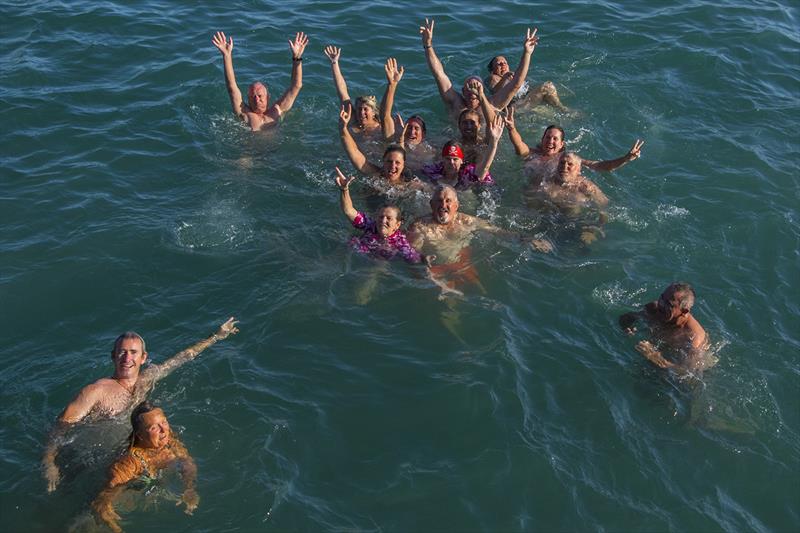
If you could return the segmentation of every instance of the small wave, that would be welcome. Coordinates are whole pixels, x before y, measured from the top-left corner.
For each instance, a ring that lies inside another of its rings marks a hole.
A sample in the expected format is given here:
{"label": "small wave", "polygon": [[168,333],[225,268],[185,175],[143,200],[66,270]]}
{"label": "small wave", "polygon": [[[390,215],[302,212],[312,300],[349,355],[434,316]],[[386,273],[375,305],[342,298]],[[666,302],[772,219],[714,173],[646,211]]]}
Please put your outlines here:
{"label": "small wave", "polygon": [[175,240],[179,246],[193,250],[208,250],[219,248],[235,249],[252,240],[254,236],[253,224],[249,217],[241,211],[241,207],[235,200],[224,200],[216,204],[204,206],[201,211],[186,220],[180,220],[174,231]]}
{"label": "small wave", "polygon": [[621,282],[617,281],[599,286],[593,289],[592,293],[592,297],[603,304],[606,308],[615,307],[636,307],[639,296],[646,292],[646,288],[642,287],[629,289],[624,287]]}
{"label": "small wave", "polygon": [[654,213],[654,217],[658,222],[662,222],[676,218],[683,218],[689,215],[689,211],[688,209],[666,204],[659,204]]}
{"label": "small wave", "polygon": [[629,228],[635,231],[641,231],[648,227],[648,222],[645,220],[636,216],[629,208],[622,206],[612,206],[608,211],[610,220],[613,221],[622,223]]}

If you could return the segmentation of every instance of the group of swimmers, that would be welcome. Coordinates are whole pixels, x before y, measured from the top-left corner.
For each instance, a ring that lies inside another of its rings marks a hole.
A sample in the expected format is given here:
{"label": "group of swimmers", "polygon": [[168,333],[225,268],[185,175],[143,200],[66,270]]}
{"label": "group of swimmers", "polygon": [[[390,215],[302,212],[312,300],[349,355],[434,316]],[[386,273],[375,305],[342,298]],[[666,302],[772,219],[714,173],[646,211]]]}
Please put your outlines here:
{"label": "group of swimmers", "polygon": [[[477,282],[477,274],[462,266],[469,261],[469,243],[474,232],[510,233],[486,220],[459,211],[459,192],[495,184],[490,168],[505,129],[517,155],[524,159],[530,194],[567,213],[589,207],[601,210],[609,201],[597,185],[581,174],[582,167],[608,172],[640,157],[643,142],[639,140],[620,158],[604,161],[587,160],[565,150],[564,130],[554,124],[546,128],[539,144],[532,148],[524,142],[515,124],[515,108],[544,104],[566,111],[552,82],[531,88],[526,80],[532,54],[538,42],[537,29],[526,31],[520,63],[513,72],[504,56],[496,56],[488,63],[488,78],[468,77],[459,92],[455,90],[433,48],[434,21],[426,19],[420,30],[425,57],[449,116],[456,122],[461,137],[444,142],[437,162],[424,119],[416,114],[405,120],[399,115],[392,116],[394,97],[405,70],[391,57],[385,63],[387,86],[380,105],[374,96],[359,96],[353,105],[340,67],[341,49],[331,45],[325,48],[340,101],[339,130],[342,144],[354,168],[370,178],[374,193],[421,191],[431,194],[430,214],[418,218],[403,232],[403,217],[397,205],[385,205],[370,216],[355,208],[349,190],[355,179],[334,168],[342,212],[362,234],[350,240],[355,250],[379,259],[401,258],[410,263],[425,265],[431,277],[445,292],[457,292],[462,285]],[[131,331],[117,337],[112,352],[113,374],[84,387],[60,415],[47,443],[43,463],[49,492],[55,491],[62,476],[56,460],[66,432],[77,423],[121,416],[131,410],[132,429],[127,450],[110,468],[108,483],[91,505],[95,515],[115,532],[121,531],[113,504],[117,495],[134,478],[152,482],[168,467],[177,467],[185,485],[180,501],[190,515],[200,502],[195,488],[197,469],[188,451],[172,431],[163,410],[145,401],[157,381],[195,357],[208,347],[239,331],[231,317],[211,336],[191,346],[161,364],[144,366],[148,355],[143,337]],[[653,302],[620,317],[620,327],[632,336],[640,319],[650,325],[651,339],[638,342],[636,349],[654,365],[686,374],[707,368],[707,334],[690,312],[696,296],[691,285],[674,282]],[[246,104],[236,82],[232,61],[233,39],[218,31],[211,40],[222,55],[226,84],[234,114],[255,131],[276,126],[293,105],[302,87],[302,60],[309,38],[300,31],[289,43],[292,54],[291,86],[271,106],[268,87],[259,81],[250,85]],[[361,147],[374,140],[388,141],[380,164],[370,162]],[[530,239],[535,249],[547,253],[553,246],[547,239]],[[592,242],[598,233],[586,230],[580,235],[584,243]]]}

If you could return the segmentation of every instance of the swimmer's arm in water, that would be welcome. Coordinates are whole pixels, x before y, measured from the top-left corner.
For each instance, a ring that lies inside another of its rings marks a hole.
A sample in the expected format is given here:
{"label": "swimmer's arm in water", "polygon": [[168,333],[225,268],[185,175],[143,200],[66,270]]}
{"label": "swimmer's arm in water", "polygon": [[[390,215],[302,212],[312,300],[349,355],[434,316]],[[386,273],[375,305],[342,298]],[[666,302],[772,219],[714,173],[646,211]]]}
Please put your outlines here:
{"label": "swimmer's arm in water", "polygon": [[182,495],[181,500],[176,503],[176,506],[186,504],[185,513],[191,515],[199,504],[200,499],[196,491],[197,468],[194,461],[183,444],[176,440],[175,452],[176,458],[180,460],[179,467],[180,472],[184,485],[184,491]]}
{"label": "swimmer's arm in water", "polygon": [[341,72],[339,64],[341,53],[341,48],[330,45],[327,45],[324,51],[331,63],[331,67],[333,79],[338,96],[340,100],[340,105],[351,101],[350,98],[345,80]]}
{"label": "swimmer's arm in water", "polygon": [[335,182],[341,191],[340,200],[340,204],[342,211],[352,224],[359,212],[354,208],[349,191],[349,186],[355,178],[354,176],[347,178],[338,167],[335,167],[337,175],[335,178]]}
{"label": "swimmer's arm in water", "polygon": [[388,58],[385,64],[385,72],[387,80],[387,84],[385,92],[381,102],[380,111],[380,116],[383,135],[385,140],[391,140],[395,135],[396,130],[395,124],[392,118],[392,110],[397,87],[404,73],[404,66],[398,68],[396,58]]}
{"label": "swimmer's arm in water", "polygon": [[639,158],[641,155],[641,148],[644,143],[644,141],[637,139],[628,153],[621,157],[613,160],[597,161],[581,159],[582,166],[587,167],[595,171],[610,172],[620,167],[629,162]]}
{"label": "swimmer's arm in water", "polygon": [[517,155],[523,158],[528,157],[531,152],[530,147],[524,142],[515,125],[514,112],[514,106],[508,106],[504,119],[505,125],[508,131],[508,134]]}
{"label": "swimmer's arm in water", "polygon": [[281,115],[279,114],[288,112],[291,108],[302,87],[302,57],[304,50],[308,43],[308,37],[302,32],[297,32],[294,41],[290,40],[289,44],[292,54],[292,63],[291,82],[290,86],[272,107],[269,111],[276,110],[272,113],[277,113],[276,121]]}
{"label": "swimmer's arm in water", "polygon": [[425,23],[419,30],[426,56],[426,60],[430,70],[434,77],[437,87],[449,113],[453,113],[459,110],[462,105],[462,99],[458,93],[453,89],[452,84],[445,72],[441,62],[435,52],[432,43],[434,24],[434,19],[429,21],[426,17]]}
{"label": "swimmer's arm in water", "polygon": [[636,344],[636,350],[647,359],[657,366],[664,369],[677,367],[675,364],[665,359],[662,354],[650,341],[643,340]]}
{"label": "swimmer's arm in water", "polygon": [[620,326],[626,334],[633,335],[636,331],[636,323],[642,316],[642,311],[634,311],[623,314],[619,317],[618,321]]}
{"label": "swimmer's arm in water", "polygon": [[235,326],[237,322],[234,317],[230,317],[227,321],[220,326],[216,333],[209,337],[194,344],[178,353],[160,365],[153,365],[158,379],[164,378],[177,368],[194,359],[204,350],[219,341],[226,339],[229,335],[238,333],[239,329]]}
{"label": "swimmer's arm in water", "polygon": [[488,173],[493,162],[504,127],[504,120],[502,116],[497,114],[491,124],[487,124],[488,136],[489,140],[488,147],[481,156],[476,167],[476,175],[479,182],[482,182]]}
{"label": "swimmer's arm in water", "polygon": [[352,104],[343,104],[340,113],[339,130],[340,128],[340,137],[344,148],[351,162],[356,169],[363,174],[368,175],[373,175],[380,172],[381,168],[367,161],[366,156],[361,152],[349,131],[348,125],[351,117],[352,109]]}
{"label": "swimmer's arm in water", "polygon": [[129,452],[127,454],[115,462],[109,469],[109,480],[106,486],[98,495],[91,505],[93,511],[95,516],[107,524],[110,529],[116,533],[123,532],[117,522],[121,519],[114,509],[114,501],[119,493],[123,490],[126,484],[140,475],[145,471],[140,461],[136,460]]}
{"label": "swimmer's arm in water", "polygon": [[523,53],[518,66],[510,82],[499,88],[493,96],[491,100],[492,104],[498,108],[502,109],[509,105],[512,99],[523,85],[528,74],[531,57],[539,40],[536,34],[539,28],[534,28],[532,32],[528,27],[523,44]]}
{"label": "swimmer's arm in water", "polygon": [[224,72],[226,84],[232,107],[233,113],[242,120],[246,120],[245,112],[249,109],[243,102],[241,92],[236,82],[232,60],[233,38],[231,37],[226,40],[226,35],[222,32],[217,32],[212,38],[212,42],[222,55],[224,64]]}

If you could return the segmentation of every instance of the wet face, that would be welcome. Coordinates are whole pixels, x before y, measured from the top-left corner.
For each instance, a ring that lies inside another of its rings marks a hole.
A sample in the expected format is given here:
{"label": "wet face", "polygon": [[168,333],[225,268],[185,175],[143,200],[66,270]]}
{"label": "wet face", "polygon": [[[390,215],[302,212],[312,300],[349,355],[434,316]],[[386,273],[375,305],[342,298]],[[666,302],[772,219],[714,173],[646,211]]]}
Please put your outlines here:
{"label": "wet face", "polygon": [[673,322],[683,315],[689,312],[689,310],[681,310],[681,300],[684,296],[683,294],[670,290],[668,290],[662,293],[657,302],[657,308],[659,313],[665,322]]}
{"label": "wet face", "polygon": [[464,141],[473,141],[477,140],[478,132],[480,128],[480,116],[476,113],[469,112],[471,113],[465,113],[461,118],[459,122],[459,130]]}
{"label": "wet face", "polygon": [[120,379],[133,378],[138,377],[140,368],[147,358],[147,353],[143,351],[141,341],[137,338],[126,338],[117,344],[111,355],[115,365],[114,378]]}
{"label": "wet face", "polygon": [[541,141],[541,149],[544,155],[554,155],[560,152],[564,146],[563,137],[561,131],[554,128],[546,130]]}
{"label": "wet face", "polygon": [[259,113],[265,113],[268,105],[268,95],[266,87],[262,83],[258,83],[251,86],[248,96],[249,105],[252,111]]}
{"label": "wet face", "polygon": [[443,169],[444,173],[447,178],[451,178],[456,177],[460,169],[463,164],[463,159],[456,157],[443,157]]}
{"label": "wet face", "polygon": [[399,181],[404,168],[404,156],[399,152],[395,151],[391,151],[384,156],[383,165],[383,172],[385,177],[390,181]]}
{"label": "wet face", "polygon": [[507,61],[504,56],[499,56],[494,59],[492,67],[492,74],[496,75],[501,76],[509,72],[509,66]]}
{"label": "wet face", "polygon": [[401,222],[399,211],[393,207],[384,207],[376,213],[376,225],[379,235],[384,238],[388,237],[395,233],[401,226]]}
{"label": "wet face", "polygon": [[566,154],[560,160],[558,166],[558,172],[560,177],[563,182],[571,182],[576,180],[580,177],[581,169],[581,159],[572,154]]}
{"label": "wet face", "polygon": [[374,119],[375,115],[373,109],[368,105],[364,103],[360,103],[357,108],[357,117],[358,121],[362,124],[370,122]]}
{"label": "wet face", "polygon": [[418,144],[422,141],[424,137],[424,133],[421,125],[416,121],[410,121],[407,126],[405,139],[407,143],[412,144]]}
{"label": "wet face", "polygon": [[136,433],[139,446],[147,448],[162,448],[168,443],[170,435],[170,427],[165,415],[161,409],[155,409],[140,416],[140,426]]}
{"label": "wet face", "polygon": [[459,206],[458,197],[454,189],[444,189],[435,193],[430,202],[434,221],[443,225],[451,223],[455,218],[457,214]]}

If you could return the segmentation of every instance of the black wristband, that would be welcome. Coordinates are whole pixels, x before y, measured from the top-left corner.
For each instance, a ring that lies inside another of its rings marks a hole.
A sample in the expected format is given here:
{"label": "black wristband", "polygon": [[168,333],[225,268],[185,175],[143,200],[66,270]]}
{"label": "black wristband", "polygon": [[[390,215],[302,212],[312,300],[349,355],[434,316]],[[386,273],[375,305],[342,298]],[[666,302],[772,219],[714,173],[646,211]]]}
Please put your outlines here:
{"label": "black wristband", "polygon": [[298,58],[293,58],[293,61],[298,62],[302,62],[302,57]]}
{"label": "black wristband", "polygon": [[429,49],[432,48],[432,45],[423,45],[424,50],[425,49]]}

